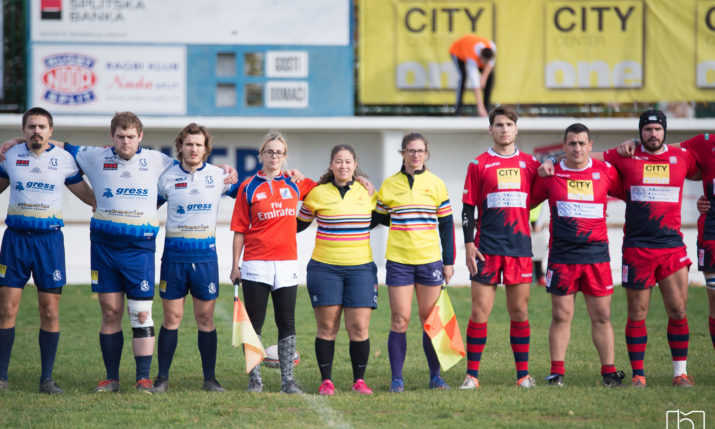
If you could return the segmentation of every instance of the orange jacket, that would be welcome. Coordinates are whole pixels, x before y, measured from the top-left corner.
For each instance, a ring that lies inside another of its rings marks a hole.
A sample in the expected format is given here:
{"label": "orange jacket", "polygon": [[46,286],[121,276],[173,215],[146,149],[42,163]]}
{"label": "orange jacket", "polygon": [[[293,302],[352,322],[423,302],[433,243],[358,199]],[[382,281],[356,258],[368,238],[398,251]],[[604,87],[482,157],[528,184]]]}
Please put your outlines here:
{"label": "orange jacket", "polygon": [[475,35],[465,35],[454,42],[451,46],[449,52],[460,60],[464,61],[471,59],[475,61],[480,69],[484,68],[487,65],[479,55],[482,49],[490,47],[496,56],[496,46],[494,42],[486,38]]}

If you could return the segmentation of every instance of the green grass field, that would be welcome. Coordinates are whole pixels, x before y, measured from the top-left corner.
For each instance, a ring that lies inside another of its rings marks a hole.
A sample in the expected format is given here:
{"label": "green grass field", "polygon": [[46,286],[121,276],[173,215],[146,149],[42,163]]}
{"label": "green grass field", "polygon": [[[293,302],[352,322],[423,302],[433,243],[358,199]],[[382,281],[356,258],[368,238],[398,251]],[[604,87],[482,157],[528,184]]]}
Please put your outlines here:
{"label": "green grass field", "polygon": [[[53,377],[67,393],[50,397],[36,393],[40,370],[37,334],[39,327],[35,287],[27,287],[22,301],[10,369],[10,390],[0,393],[0,426],[5,427],[166,427],[239,426],[300,427],[536,427],[557,425],[575,427],[666,427],[667,410],[703,410],[711,423],[715,421],[715,355],[707,327],[707,301],[705,288],[691,287],[689,300],[690,348],[688,369],[697,384],[692,390],[671,388],[672,370],[665,332],[667,320],[659,293],[655,291],[648,320],[649,342],[646,358],[647,389],[642,390],[630,388],[608,389],[600,386],[600,365],[590,337],[590,326],[583,300],[579,295],[566,364],[566,387],[549,389],[543,380],[549,371],[547,335],[550,318],[550,300],[543,288],[533,288],[530,306],[531,336],[530,371],[538,381],[536,389],[524,390],[514,387],[515,375],[503,289],[499,291],[489,326],[489,335],[480,370],[481,389],[474,391],[458,391],[466,369],[465,359],[444,375],[452,390],[439,392],[428,390],[428,372],[421,345],[421,330],[415,312],[408,333],[408,354],[405,366],[406,393],[399,395],[386,393],[391,379],[385,340],[389,330],[389,307],[386,288],[380,287],[379,309],[373,313],[371,328],[371,358],[365,380],[376,393],[366,398],[349,392],[352,381],[347,335],[342,331],[337,340],[333,377],[338,394],[329,398],[316,395],[320,379],[314,356],[315,321],[305,288],[299,288],[297,315],[298,349],[303,359],[296,369],[296,380],[308,394],[291,396],[279,394],[280,371],[263,368],[264,394],[246,394],[247,377],[241,350],[230,347],[233,287],[224,286],[217,304],[216,321],[219,338],[217,378],[228,391],[220,395],[200,391],[202,378],[191,306],[188,302],[171,373],[171,387],[168,393],[152,396],[134,390],[134,361],[131,352],[131,331],[126,316],[124,322],[125,346],[122,361],[122,393],[95,395],[91,391],[105,375],[98,343],[100,309],[88,286],[65,286],[61,304],[62,333]],[[624,334],[626,303],[622,288],[616,288],[612,310],[616,342],[616,365],[630,377]],[[464,336],[470,305],[469,288],[450,288],[449,292]],[[270,309],[263,333],[265,346],[276,342],[276,330]],[[159,297],[154,302],[154,319],[157,327],[162,319]],[[156,373],[156,358],[152,366],[152,378]]]}

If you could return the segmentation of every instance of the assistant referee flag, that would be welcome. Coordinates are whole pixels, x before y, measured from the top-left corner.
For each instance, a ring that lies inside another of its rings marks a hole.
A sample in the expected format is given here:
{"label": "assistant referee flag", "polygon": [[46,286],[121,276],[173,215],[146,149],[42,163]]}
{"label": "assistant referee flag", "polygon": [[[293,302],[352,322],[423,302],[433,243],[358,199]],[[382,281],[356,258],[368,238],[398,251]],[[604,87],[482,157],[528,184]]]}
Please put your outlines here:
{"label": "assistant referee flag", "polygon": [[238,295],[238,282],[234,286],[234,304],[233,321],[232,346],[237,347],[243,344],[247,374],[257,365],[261,363],[266,354],[260,340],[253,327],[243,304]]}
{"label": "assistant referee flag", "polygon": [[425,321],[424,326],[425,331],[430,338],[441,366],[444,371],[448,370],[463,358],[466,354],[464,345],[458,325],[456,316],[445,286],[443,286],[439,297],[430,313]]}

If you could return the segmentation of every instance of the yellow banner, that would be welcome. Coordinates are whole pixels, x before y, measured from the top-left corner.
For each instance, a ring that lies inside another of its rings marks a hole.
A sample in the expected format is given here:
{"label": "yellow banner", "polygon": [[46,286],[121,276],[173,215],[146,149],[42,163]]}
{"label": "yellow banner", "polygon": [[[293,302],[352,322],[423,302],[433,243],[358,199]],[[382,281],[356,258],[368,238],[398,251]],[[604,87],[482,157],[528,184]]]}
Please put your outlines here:
{"label": "yellow banner", "polygon": [[545,88],[623,88],[627,87],[640,88],[643,83],[643,10],[641,1],[595,2],[583,1],[551,1],[546,4],[546,33]]}
{"label": "yellow banner", "polygon": [[[458,73],[448,53],[451,42],[466,34],[475,34],[492,39],[497,47],[493,103],[583,103],[679,101],[712,101],[715,97],[715,0],[518,0],[476,1],[360,0],[359,7],[358,76],[359,102],[365,104],[453,104]],[[472,91],[465,91],[465,103],[474,103]]]}
{"label": "yellow banner", "polygon": [[697,17],[696,80],[697,88],[715,88],[715,0],[702,0],[697,2]]}
{"label": "yellow banner", "polygon": [[447,4],[429,3],[424,4],[413,1],[404,0],[397,2],[396,11],[401,27],[397,28],[396,67],[395,85],[398,91],[411,90],[432,90],[455,89],[457,78],[456,70],[448,50],[449,46],[459,35],[475,33],[492,35],[493,19],[493,7],[491,3],[459,2],[451,2]]}

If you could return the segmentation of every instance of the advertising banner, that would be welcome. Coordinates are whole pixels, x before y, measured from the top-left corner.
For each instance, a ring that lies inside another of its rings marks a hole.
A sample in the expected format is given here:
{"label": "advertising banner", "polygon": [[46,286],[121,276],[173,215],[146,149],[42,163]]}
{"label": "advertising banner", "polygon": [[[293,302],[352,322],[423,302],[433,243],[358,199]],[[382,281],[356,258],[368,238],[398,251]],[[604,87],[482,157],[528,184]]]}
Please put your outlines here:
{"label": "advertising banner", "polygon": [[349,41],[349,27],[348,23],[350,2],[330,0],[276,0],[266,1],[244,0],[175,0],[171,1],[159,0],[31,0],[32,10],[41,10],[40,14],[31,14],[31,40],[46,42],[103,42],[195,44],[347,45]]}
{"label": "advertising banner", "polygon": [[697,4],[697,21],[696,75],[696,83],[698,88],[715,88],[715,0],[700,0]]}
{"label": "advertising banner", "polygon": [[100,114],[125,109],[147,114],[168,115],[272,116],[351,116],[354,111],[354,57],[351,30],[353,4],[350,0],[282,0],[260,1],[238,0],[106,0],[27,0],[29,5],[29,55],[32,60],[28,77],[28,98],[34,104],[44,105],[56,112]]}
{"label": "advertising banner", "polygon": [[[454,88],[459,74],[448,53],[451,42],[466,34],[474,34],[494,40],[497,49],[492,102],[499,103],[618,103],[672,101],[712,101],[715,97],[715,0],[515,0],[481,1],[436,0],[426,1],[398,0],[361,0],[359,11],[359,45],[358,97],[361,104],[415,104],[436,105],[455,104]],[[473,91],[465,91],[465,103],[474,103]]]}
{"label": "advertising banner", "polygon": [[545,84],[546,88],[641,88],[643,84],[643,5],[641,1],[621,1],[614,5],[596,4],[592,1],[583,0],[579,1],[551,1],[546,4],[546,33]]}
{"label": "advertising banner", "polygon": [[33,49],[32,93],[31,105],[44,107],[53,112],[92,113],[113,113],[117,111],[130,110],[140,114],[186,114],[186,53],[184,47],[153,46],[129,47],[94,45],[36,45]]}

